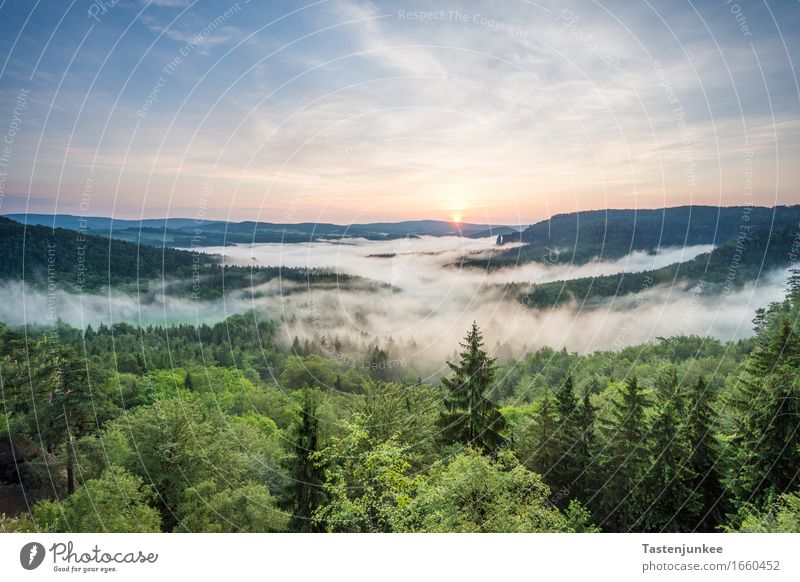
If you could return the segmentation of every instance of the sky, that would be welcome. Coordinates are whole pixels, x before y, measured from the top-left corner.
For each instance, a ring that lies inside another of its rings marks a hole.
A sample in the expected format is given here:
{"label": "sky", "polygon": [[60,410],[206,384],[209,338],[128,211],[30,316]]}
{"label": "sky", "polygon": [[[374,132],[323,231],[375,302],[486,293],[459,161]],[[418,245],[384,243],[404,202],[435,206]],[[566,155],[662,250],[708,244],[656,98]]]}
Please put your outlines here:
{"label": "sky", "polygon": [[704,2],[669,1],[386,1],[326,0],[303,2],[154,0],[0,1],[0,212],[66,213],[93,216],[354,223],[429,218],[492,224],[527,224],[556,213],[598,208],[653,208],[691,204],[772,206],[800,202],[800,93],[795,65],[800,57],[800,3],[720,0]]}

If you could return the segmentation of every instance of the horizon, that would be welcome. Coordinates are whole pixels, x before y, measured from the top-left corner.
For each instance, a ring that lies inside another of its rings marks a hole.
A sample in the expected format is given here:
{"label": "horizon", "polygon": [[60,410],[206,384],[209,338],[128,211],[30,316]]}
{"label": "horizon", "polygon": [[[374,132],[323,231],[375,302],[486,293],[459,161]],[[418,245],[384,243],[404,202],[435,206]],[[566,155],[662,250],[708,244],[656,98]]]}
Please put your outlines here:
{"label": "horizon", "polygon": [[126,221],[183,220],[193,220],[199,223],[210,223],[225,222],[233,224],[240,224],[249,222],[292,225],[301,224],[327,224],[335,226],[348,226],[385,223],[390,224],[398,224],[408,222],[437,222],[475,226],[523,228],[552,219],[557,216],[579,213],[622,211],[638,212],[647,211],[663,211],[681,208],[755,208],[773,209],[779,207],[794,207],[800,204],[778,204],[770,206],[756,204],[752,205],[737,205],[683,204],[685,205],[639,208],[623,208],[617,207],[584,209],[572,212],[560,212],[516,224],[504,223],[493,224],[470,221],[466,215],[462,215],[460,220],[453,220],[453,217],[447,218],[414,217],[400,220],[384,220],[378,219],[356,223],[317,222],[309,221],[283,222],[267,219],[255,221],[251,219],[233,220],[205,216],[200,219],[185,215],[165,216],[161,215],[145,216],[133,216],[85,215],[68,213],[16,212],[0,212],[0,217],[9,218],[22,215],[29,216],[68,217],[84,220],[101,219]]}

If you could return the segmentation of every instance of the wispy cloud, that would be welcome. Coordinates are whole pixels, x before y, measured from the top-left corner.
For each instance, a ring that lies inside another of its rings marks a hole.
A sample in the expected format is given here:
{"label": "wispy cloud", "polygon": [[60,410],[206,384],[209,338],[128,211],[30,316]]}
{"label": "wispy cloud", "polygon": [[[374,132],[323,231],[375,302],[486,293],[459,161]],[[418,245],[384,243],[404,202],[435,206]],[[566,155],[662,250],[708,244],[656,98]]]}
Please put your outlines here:
{"label": "wispy cloud", "polygon": [[[343,221],[370,218],[439,217],[458,210],[492,223],[531,221],[554,212],[585,208],[675,205],[689,203],[743,203],[745,189],[754,203],[791,203],[800,183],[795,157],[800,143],[794,73],[778,32],[761,6],[747,7],[755,36],[743,37],[727,10],[679,5],[569,2],[563,4],[503,3],[475,0],[456,4],[415,0],[401,2],[337,0],[300,7],[288,17],[280,6],[245,3],[228,19],[216,20],[233,3],[197,3],[185,12],[148,10],[141,17],[149,32],[141,38],[130,32],[113,52],[114,71],[80,70],[45,109],[32,107],[25,128],[39,133],[18,135],[15,154],[21,172],[8,178],[8,188],[46,196],[56,188],[67,203],[78,204],[90,162],[96,162],[98,186],[115,193],[118,203],[163,210],[196,204],[198,188],[208,175],[215,178],[214,215],[252,219],[250,208],[270,208],[265,220],[290,211],[296,219]],[[73,105],[88,93],[92,114],[76,115]],[[126,9],[121,6],[103,22],[106,35]],[[36,98],[57,86],[59,80],[41,78]],[[156,87],[158,92],[146,116],[135,115]],[[163,38],[145,55],[141,54],[155,31]],[[157,88],[164,65],[181,60]],[[779,23],[788,26],[799,18],[788,9]],[[792,35],[783,35],[791,50],[798,44]]]}

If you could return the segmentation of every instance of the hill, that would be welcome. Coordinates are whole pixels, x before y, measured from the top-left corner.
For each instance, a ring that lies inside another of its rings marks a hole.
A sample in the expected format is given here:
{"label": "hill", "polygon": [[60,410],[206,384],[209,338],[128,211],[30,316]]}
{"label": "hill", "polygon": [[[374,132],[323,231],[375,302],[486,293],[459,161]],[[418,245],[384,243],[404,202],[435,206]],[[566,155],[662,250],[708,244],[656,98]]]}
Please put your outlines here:
{"label": "hill", "polygon": [[617,259],[635,251],[653,251],[658,248],[711,244],[720,246],[737,237],[740,231],[754,233],[792,227],[796,228],[800,222],[800,205],[769,207],[732,207],[688,206],[650,210],[613,210],[589,211],[555,215],[549,219],[533,224],[522,232],[521,237],[524,246],[495,253],[489,261],[470,261],[471,266],[495,268],[533,261],[553,263],[582,264],[594,259]]}
{"label": "hill", "polygon": [[242,222],[208,221],[200,222],[187,218],[129,220],[103,217],[92,217],[84,218],[72,215],[22,214],[8,214],[7,218],[29,225],[36,225],[75,230],[83,229],[95,235],[142,244],[183,248],[195,246],[221,246],[231,244],[308,242],[321,239],[362,238],[373,240],[388,240],[413,236],[463,236],[469,238],[479,238],[517,231],[509,227],[428,220],[340,225],[328,223],[278,223],[247,221]]}
{"label": "hill", "polygon": [[23,280],[30,284],[42,286],[49,285],[71,290],[96,290],[108,285],[118,286],[137,285],[137,291],[147,293],[150,282],[166,280],[173,283],[169,292],[179,295],[192,295],[204,299],[221,296],[224,289],[235,289],[258,284],[280,276],[288,279],[313,283],[343,280],[346,276],[315,270],[268,267],[222,267],[218,256],[168,248],[160,248],[86,234],[63,228],[52,228],[44,226],[28,226],[0,216],[0,280]]}
{"label": "hill", "polygon": [[790,267],[797,256],[798,234],[796,229],[784,227],[778,230],[769,231],[764,229],[754,230],[752,234],[734,239],[709,253],[702,254],[689,261],[674,264],[658,269],[633,273],[629,272],[597,277],[590,277],[540,284],[522,295],[522,301],[531,307],[544,308],[572,302],[588,306],[616,297],[639,293],[659,285],[676,285],[683,289],[695,287],[700,294],[721,296],[748,283],[763,277],[775,270]]}

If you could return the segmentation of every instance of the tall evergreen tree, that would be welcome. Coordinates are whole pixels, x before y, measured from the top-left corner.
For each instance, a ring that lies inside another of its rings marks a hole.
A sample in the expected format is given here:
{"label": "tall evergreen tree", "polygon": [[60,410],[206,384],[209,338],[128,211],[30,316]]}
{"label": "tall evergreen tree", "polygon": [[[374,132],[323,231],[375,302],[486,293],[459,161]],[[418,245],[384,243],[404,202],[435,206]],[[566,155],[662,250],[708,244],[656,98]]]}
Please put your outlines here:
{"label": "tall evergreen tree", "polygon": [[701,497],[696,513],[690,510],[686,531],[714,532],[722,522],[726,505],[725,491],[720,478],[719,453],[714,432],[716,414],[713,408],[714,393],[702,377],[688,390],[687,401],[688,409],[685,416],[684,431],[689,445],[689,459],[688,466],[693,477],[692,489]]}
{"label": "tall evergreen tree", "polygon": [[581,436],[578,413],[578,406],[571,374],[556,392],[555,398],[556,410],[558,417],[558,425],[553,436],[555,457],[553,466],[545,476],[545,480],[554,490],[567,493],[558,497],[565,507],[571,497],[575,497],[574,487],[582,472],[585,459],[579,458],[579,447],[578,442]]}
{"label": "tall evergreen tree", "polygon": [[577,498],[583,500],[591,499],[596,491],[597,481],[595,477],[597,465],[595,461],[596,445],[596,411],[591,401],[591,392],[587,389],[574,415],[578,434],[575,456],[579,471],[577,479],[573,486]]}
{"label": "tall evergreen tree", "polygon": [[317,415],[318,404],[316,395],[311,388],[303,388],[299,418],[295,427],[294,457],[290,471],[291,481],[289,488],[291,497],[292,519],[292,530],[303,532],[323,531],[321,527],[313,521],[314,514],[321,503],[323,494],[324,470],[320,465],[318,454],[320,450],[319,433],[319,423]]}
{"label": "tall evergreen tree", "polygon": [[477,323],[473,322],[472,327],[461,346],[460,359],[459,364],[447,363],[453,373],[451,377],[441,380],[446,392],[444,398],[444,411],[440,420],[444,437],[451,442],[459,442],[473,445],[486,451],[494,451],[504,444],[505,440],[501,433],[505,426],[504,420],[494,403],[487,397],[495,375],[495,360],[489,357],[483,349],[483,339]]}
{"label": "tall evergreen tree", "polygon": [[691,531],[693,525],[688,525],[701,509],[699,492],[694,489],[695,482],[693,473],[689,465],[691,451],[688,440],[681,424],[681,415],[684,408],[682,395],[678,387],[677,376],[673,373],[668,376],[668,392],[661,392],[648,444],[650,465],[641,487],[642,512],[635,523],[632,529],[659,532],[674,532]]}
{"label": "tall evergreen tree", "polygon": [[522,460],[526,466],[536,473],[549,477],[556,465],[559,457],[555,436],[558,427],[557,406],[555,399],[552,395],[549,388],[545,388],[543,395],[538,403],[538,409],[522,444]]}
{"label": "tall evergreen tree", "polygon": [[763,327],[766,336],[750,359],[750,370],[740,378],[742,391],[736,403],[737,430],[734,442],[738,453],[733,481],[740,501],[754,503],[758,506],[764,506],[774,501],[781,494],[790,492],[797,483],[800,464],[800,350],[800,340],[787,319],[783,319],[776,331],[771,332],[768,325]]}
{"label": "tall evergreen tree", "polygon": [[646,437],[649,432],[645,412],[649,400],[634,375],[624,386],[620,397],[612,402],[609,418],[605,424],[603,434],[605,442],[601,463],[602,474],[604,479],[599,501],[600,510],[597,516],[599,523],[604,530],[621,532],[628,532],[641,513],[641,482],[647,468],[648,454]]}

